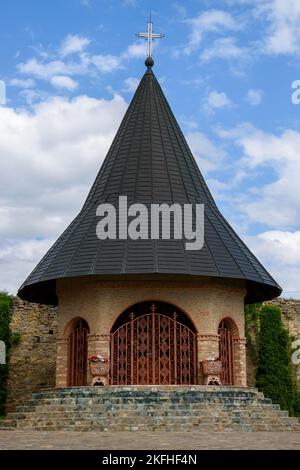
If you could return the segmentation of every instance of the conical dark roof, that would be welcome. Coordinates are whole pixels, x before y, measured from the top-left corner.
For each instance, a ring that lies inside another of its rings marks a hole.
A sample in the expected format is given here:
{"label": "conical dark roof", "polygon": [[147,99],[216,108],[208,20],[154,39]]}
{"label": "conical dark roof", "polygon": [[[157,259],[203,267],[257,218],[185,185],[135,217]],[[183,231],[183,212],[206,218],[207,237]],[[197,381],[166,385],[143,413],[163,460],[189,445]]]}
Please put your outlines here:
{"label": "conical dark roof", "polygon": [[[206,276],[247,280],[247,302],[253,302],[275,298],[282,290],[237,235],[219,211],[205,182],[151,67],[149,66],[141,81],[82,209],[78,215],[40,262],[21,287],[18,294],[24,300],[56,304],[55,279],[77,276],[108,275],[123,275],[149,273]],[[200,203],[205,205],[205,246],[199,251],[185,251],[184,240],[108,240],[100,241],[96,236],[96,225],[99,220],[95,215],[97,206],[103,202],[117,203],[119,195],[127,195],[129,203],[138,202],[146,204],[155,203]]]}

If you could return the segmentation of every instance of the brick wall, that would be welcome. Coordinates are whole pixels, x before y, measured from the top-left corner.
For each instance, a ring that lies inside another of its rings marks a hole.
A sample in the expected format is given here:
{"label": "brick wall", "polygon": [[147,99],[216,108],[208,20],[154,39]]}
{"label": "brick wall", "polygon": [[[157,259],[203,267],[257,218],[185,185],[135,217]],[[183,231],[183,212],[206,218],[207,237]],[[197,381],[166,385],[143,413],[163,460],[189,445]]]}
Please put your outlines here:
{"label": "brick wall", "polygon": [[94,280],[86,278],[76,279],[63,279],[57,282],[57,289],[59,300],[58,329],[58,362],[56,387],[63,387],[67,385],[67,350],[66,346],[68,326],[73,319],[77,317],[84,318],[88,323],[90,330],[88,349],[89,356],[98,353],[108,357],[110,350],[110,332],[113,325],[120,314],[137,303],[150,300],[170,303],[187,314],[192,320],[198,332],[198,362],[205,356],[219,356],[218,329],[220,323],[223,318],[230,317],[236,323],[238,334],[235,343],[235,385],[246,385],[246,365],[244,331],[244,301],[245,289],[241,283],[230,280],[193,279],[186,281],[176,279],[160,281],[148,280],[112,281]]}

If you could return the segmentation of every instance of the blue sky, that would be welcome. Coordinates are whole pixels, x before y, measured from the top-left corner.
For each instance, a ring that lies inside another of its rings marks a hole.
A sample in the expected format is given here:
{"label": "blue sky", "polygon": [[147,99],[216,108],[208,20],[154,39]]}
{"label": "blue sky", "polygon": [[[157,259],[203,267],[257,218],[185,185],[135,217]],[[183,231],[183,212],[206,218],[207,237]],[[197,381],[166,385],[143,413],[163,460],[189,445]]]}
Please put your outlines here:
{"label": "blue sky", "polygon": [[151,10],[155,31],[165,33],[166,37],[155,44],[154,55],[155,65],[154,69],[220,209],[248,245],[284,288],[284,296],[300,297],[300,187],[298,183],[300,171],[300,106],[292,103],[292,83],[300,77],[300,2],[296,0],[151,1],[135,0],[56,0],[41,2],[37,0],[1,0],[0,54],[1,58],[0,79],[6,86],[6,102],[0,108],[0,151],[2,166],[2,183],[0,191],[0,288],[14,293],[29,272],[77,213],[104,157],[144,70],[146,43],[135,37],[134,32],[144,31]]}

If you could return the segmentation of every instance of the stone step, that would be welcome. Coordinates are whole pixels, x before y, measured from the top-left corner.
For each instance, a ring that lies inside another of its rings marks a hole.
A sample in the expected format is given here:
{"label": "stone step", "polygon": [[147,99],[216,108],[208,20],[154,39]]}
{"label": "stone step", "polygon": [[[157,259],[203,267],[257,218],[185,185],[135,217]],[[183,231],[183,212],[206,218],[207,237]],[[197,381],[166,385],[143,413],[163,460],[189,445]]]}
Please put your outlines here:
{"label": "stone step", "polygon": [[135,387],[93,387],[49,390],[36,393],[13,413],[9,414],[5,425],[7,429],[14,425],[21,429],[29,428],[35,430],[80,430],[84,431],[101,430],[117,431],[128,430],[167,430],[171,431],[180,430],[189,432],[193,430],[223,431],[278,430],[300,430],[298,420],[289,417],[287,412],[281,411],[279,406],[274,404],[255,389],[244,389],[233,387],[151,387]]}
{"label": "stone step", "polygon": [[[172,392],[167,393],[151,392],[139,392],[135,391],[123,393],[110,393],[109,388],[107,387],[94,387],[89,393],[75,392],[69,394],[65,394],[58,391],[55,393],[50,394],[48,393],[36,392],[32,394],[32,398],[50,398],[52,399],[56,397],[68,398],[85,397],[89,398],[98,397],[107,397],[111,398],[114,397],[118,398],[129,397],[152,397],[167,398],[171,396],[175,398],[178,397],[196,397],[197,399],[203,397],[208,398],[206,397],[236,398],[240,397],[249,398],[264,398],[259,394],[236,393],[212,392],[194,392],[190,391],[186,393]],[[93,390],[101,390],[96,392]]]}
{"label": "stone step", "polygon": [[[282,425],[272,423],[268,423],[263,420],[251,422],[245,422],[230,420],[191,421],[189,417],[185,419],[179,418],[175,418],[168,420],[162,420],[155,418],[150,422],[138,421],[134,419],[128,418],[122,420],[118,419],[106,421],[106,420],[95,421],[85,420],[63,421],[58,423],[48,420],[37,422],[34,428],[38,430],[67,430],[106,431],[123,431],[134,429],[144,431],[167,430],[171,431],[180,430],[188,432],[193,430],[204,431],[235,431],[239,430],[258,431],[266,431],[275,430],[273,431],[295,430],[295,426],[289,423]],[[28,427],[27,423],[20,423],[18,429],[24,429]]]}
{"label": "stone step", "polygon": [[[102,420],[99,422],[83,421],[85,420],[62,422],[54,423],[50,421],[18,424],[18,429],[23,429],[28,428],[36,430],[53,431],[65,430],[74,431],[124,431],[129,430],[158,431],[183,431],[188,432],[197,430],[198,431],[274,431],[299,431],[299,425],[288,422],[280,424],[271,422],[270,423],[263,420],[259,421],[255,420],[251,422],[244,422],[240,420],[236,422],[232,421],[213,420],[198,422],[191,422],[188,416],[188,423],[180,417],[178,420],[162,421],[155,419],[151,423],[143,421],[140,423],[135,420],[126,419],[123,421],[117,418],[114,423],[111,420],[107,423]],[[7,426],[6,429],[13,428],[14,424],[11,426]]]}
{"label": "stone step", "polygon": [[198,398],[201,396],[206,397],[210,395],[223,398],[228,397],[258,397],[259,393],[253,389],[235,389],[227,388],[229,389],[211,387],[209,388],[201,386],[203,388],[197,389],[190,388],[189,390],[179,388],[166,390],[159,390],[151,388],[142,388],[138,389],[134,387],[128,387],[125,389],[122,387],[109,387],[91,387],[67,389],[58,389],[49,391],[37,392],[33,393],[33,398],[41,398],[70,397],[81,397],[106,396],[110,398],[114,396],[123,398],[128,397],[151,396],[164,397],[168,398],[171,394],[175,397],[182,397],[191,395]]}
{"label": "stone step", "polygon": [[[197,415],[171,414],[157,415],[159,414],[143,415],[133,414],[128,412],[107,414],[98,416],[95,414],[87,412],[80,413],[70,413],[66,414],[56,413],[51,414],[47,413],[41,413],[36,416],[23,413],[15,413],[11,415],[10,420],[18,423],[21,427],[26,426],[31,427],[35,425],[46,425],[50,423],[55,426],[64,424],[66,425],[76,424],[76,422],[103,423],[107,425],[117,419],[124,425],[124,420],[129,421],[140,422],[146,425],[154,421],[157,422],[179,420],[190,422],[190,424],[208,422],[230,423],[247,423],[256,424],[260,423],[265,424],[278,423],[278,415],[268,415],[262,414],[252,415],[251,413],[245,414],[241,413],[238,415],[226,413]],[[296,424],[297,420],[286,416],[281,416],[280,423],[289,425]]]}
{"label": "stone step", "polygon": [[91,415],[110,415],[131,414],[143,416],[170,416],[175,415],[182,416],[186,415],[193,416],[220,416],[229,414],[233,416],[274,416],[281,417],[288,416],[288,413],[279,409],[270,407],[257,409],[255,408],[251,408],[247,409],[218,407],[213,409],[209,407],[189,408],[152,408],[112,406],[86,407],[53,407],[49,406],[41,406],[34,410],[31,410],[26,407],[18,407],[18,410],[14,413],[9,413],[9,418],[14,419],[19,419],[27,416],[38,416],[49,415],[53,416],[78,415],[88,413]]}
{"label": "stone step", "polygon": [[287,414],[281,412],[265,413],[258,413],[249,411],[245,413],[240,411],[226,411],[221,410],[217,412],[201,411],[197,413],[189,413],[185,411],[153,411],[145,413],[140,413],[135,410],[119,409],[121,410],[109,410],[99,413],[91,410],[89,411],[58,411],[49,413],[44,411],[37,413],[29,414],[31,413],[18,412],[10,414],[9,419],[12,420],[31,420],[48,419],[51,415],[51,419],[55,419],[59,420],[67,418],[70,419],[91,418],[89,419],[98,418],[123,417],[132,416],[136,418],[149,419],[153,417],[187,417],[200,419],[220,419],[224,418],[253,419],[260,419],[275,420],[289,418]]}
{"label": "stone step", "polygon": [[143,414],[147,415],[152,413],[157,414],[171,413],[188,414],[204,414],[215,415],[221,413],[227,414],[230,413],[238,415],[241,414],[251,414],[256,415],[267,414],[281,416],[287,415],[288,413],[276,407],[269,405],[262,407],[247,407],[247,408],[236,406],[223,406],[221,404],[217,407],[206,407],[202,406],[186,407],[159,406],[155,407],[143,406],[102,405],[92,406],[85,406],[81,405],[77,406],[69,405],[65,406],[61,405],[57,406],[45,405],[39,405],[35,408],[24,406],[19,406],[15,413],[10,413],[8,416],[15,414],[24,414],[37,415],[43,413],[47,414],[78,413],[82,413],[87,412],[95,414],[99,414],[112,412],[119,413],[125,410],[131,413]]}
{"label": "stone step", "polygon": [[271,404],[271,399],[257,399],[255,400],[246,398],[230,399],[207,399],[203,398],[195,400],[195,398],[183,400],[172,397],[171,401],[169,396],[167,399],[159,399],[153,400],[143,397],[129,397],[121,398],[111,397],[107,398],[99,397],[95,398],[83,397],[79,397],[75,398],[55,398],[51,399],[49,398],[33,399],[26,401],[26,404],[35,406],[38,404],[81,404],[87,405],[89,404],[94,405],[98,403],[101,404],[109,403],[114,404],[128,404],[132,403],[137,407],[140,403],[154,406],[167,403],[172,403],[172,405],[183,406],[193,406],[194,404],[201,405],[199,404],[210,406],[217,405],[220,403],[231,405],[244,404],[244,406],[251,405],[260,405]]}
{"label": "stone step", "polygon": [[34,397],[28,401],[32,402],[41,401],[55,401],[74,402],[80,401],[84,402],[89,401],[103,401],[126,402],[135,401],[133,402],[145,401],[155,403],[169,401],[171,397],[173,402],[180,403],[207,402],[216,402],[221,401],[230,403],[235,402],[257,402],[268,403],[272,401],[267,398],[263,398],[255,396],[251,397],[237,396],[227,396],[223,397],[218,395],[209,395],[207,396],[203,395],[199,396],[189,395],[180,396],[176,395],[163,396],[153,395],[149,396],[137,395],[127,395],[121,396],[111,395],[113,396],[106,395],[84,396],[78,395],[71,397],[57,395],[59,396],[47,397]]}

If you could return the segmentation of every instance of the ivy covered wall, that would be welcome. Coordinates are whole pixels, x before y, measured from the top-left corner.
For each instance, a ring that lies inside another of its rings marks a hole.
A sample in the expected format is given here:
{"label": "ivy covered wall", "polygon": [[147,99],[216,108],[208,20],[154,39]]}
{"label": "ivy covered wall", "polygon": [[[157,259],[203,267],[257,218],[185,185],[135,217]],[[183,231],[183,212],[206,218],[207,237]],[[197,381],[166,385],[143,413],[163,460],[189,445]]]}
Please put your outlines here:
{"label": "ivy covered wall", "polygon": [[[6,358],[8,362],[9,352],[11,345],[13,339],[10,327],[11,315],[11,309],[13,297],[5,292],[0,291],[0,340],[4,342],[6,346]],[[0,416],[4,414],[4,409],[6,400],[7,392],[8,368],[8,363],[5,364],[0,364]]]}
{"label": "ivy covered wall", "polygon": [[292,339],[288,330],[283,324],[281,310],[278,305],[270,304],[257,304],[245,306],[246,335],[247,341],[247,352],[252,363],[253,369],[252,373],[255,377],[255,384],[265,395],[267,397],[272,399],[274,403],[280,404],[281,408],[288,411],[292,415],[300,416],[300,394],[297,389],[296,378],[296,369],[293,367],[291,357],[292,356],[291,343]]}

